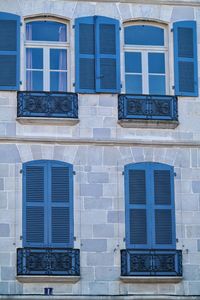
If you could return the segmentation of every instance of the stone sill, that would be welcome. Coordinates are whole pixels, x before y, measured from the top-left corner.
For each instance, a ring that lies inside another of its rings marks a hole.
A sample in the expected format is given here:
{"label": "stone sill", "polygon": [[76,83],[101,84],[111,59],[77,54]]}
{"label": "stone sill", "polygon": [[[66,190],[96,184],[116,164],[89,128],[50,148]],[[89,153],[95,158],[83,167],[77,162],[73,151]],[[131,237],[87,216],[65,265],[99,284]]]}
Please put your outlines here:
{"label": "stone sill", "polygon": [[122,119],[118,121],[118,123],[119,125],[126,128],[144,128],[149,129],[147,128],[162,129],[175,129],[179,124],[179,122],[178,121],[162,120],[144,120],[126,119]]}
{"label": "stone sill", "polygon": [[183,277],[181,276],[120,276],[121,281],[122,281],[125,283],[178,283],[182,281],[183,279]]}
{"label": "stone sill", "polygon": [[16,278],[19,282],[26,283],[50,283],[48,282],[55,283],[75,283],[79,281],[80,280],[80,276],[45,276],[34,275],[36,276],[30,275],[18,275],[20,276],[16,276]]}
{"label": "stone sill", "polygon": [[56,118],[52,117],[48,118],[44,117],[17,117],[16,119],[20,124],[27,125],[32,125],[30,124],[37,125],[71,125],[71,126],[75,125],[79,123],[79,119],[69,118]]}

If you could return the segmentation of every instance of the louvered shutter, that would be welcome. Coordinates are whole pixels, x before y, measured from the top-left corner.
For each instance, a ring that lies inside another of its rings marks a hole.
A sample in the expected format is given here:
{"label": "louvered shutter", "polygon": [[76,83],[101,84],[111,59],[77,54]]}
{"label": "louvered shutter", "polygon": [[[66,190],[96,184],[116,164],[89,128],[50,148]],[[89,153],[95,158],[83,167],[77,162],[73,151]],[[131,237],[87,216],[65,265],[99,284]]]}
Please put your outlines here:
{"label": "louvered shutter", "polygon": [[47,246],[47,222],[46,205],[46,201],[47,179],[47,173],[46,164],[41,162],[31,162],[29,163],[25,163],[23,167],[23,245],[32,247]]}
{"label": "louvered shutter", "polygon": [[75,24],[75,51],[76,73],[76,92],[85,93],[94,93],[95,91],[95,36],[95,32],[94,17],[84,17],[76,19]]}
{"label": "louvered shutter", "polygon": [[126,240],[127,248],[148,248],[150,243],[150,234],[148,226],[149,218],[149,213],[148,208],[147,197],[149,190],[147,178],[147,171],[143,164],[135,164],[133,165],[128,165],[125,169],[125,187],[126,209]]}
{"label": "louvered shutter", "polygon": [[96,52],[96,92],[105,92],[116,93],[120,92],[120,53],[119,48],[120,50],[119,43],[119,21],[111,18],[97,16],[95,19],[96,20],[95,25],[95,34],[96,42],[95,46]]}
{"label": "louvered shutter", "polygon": [[174,175],[173,168],[170,166],[162,164],[152,164],[152,175],[151,173],[153,186],[152,201],[152,236],[153,234],[152,241],[152,247],[157,249],[161,248],[168,249],[175,248],[175,224],[174,193],[174,182],[173,184]]}
{"label": "louvered shutter", "polygon": [[0,12],[0,70],[0,90],[19,90],[19,65],[20,43],[20,17],[16,15],[7,13]]}
{"label": "louvered shutter", "polygon": [[72,200],[73,188],[73,175],[72,166],[69,164],[58,162],[52,162],[49,166],[49,175],[50,173],[49,184],[50,184],[49,189],[51,191],[50,202],[50,231],[49,235],[51,247],[73,247],[73,204]]}
{"label": "louvered shutter", "polygon": [[181,21],[174,23],[173,27],[174,35],[174,61],[175,93],[176,95],[185,96],[198,96],[198,82],[197,59],[197,48],[196,25],[196,21]]}

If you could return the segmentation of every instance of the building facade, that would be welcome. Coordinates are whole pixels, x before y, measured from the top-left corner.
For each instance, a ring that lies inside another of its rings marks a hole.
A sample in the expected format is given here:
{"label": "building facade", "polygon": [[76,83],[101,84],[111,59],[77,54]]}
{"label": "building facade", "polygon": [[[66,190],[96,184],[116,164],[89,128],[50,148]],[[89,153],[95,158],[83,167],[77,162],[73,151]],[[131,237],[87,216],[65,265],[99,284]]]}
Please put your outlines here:
{"label": "building facade", "polygon": [[200,299],[200,126],[198,109],[200,105],[198,75],[199,64],[198,55],[200,40],[200,2],[184,0],[115,1],[17,0],[0,0],[0,210],[0,299],[106,299]]}

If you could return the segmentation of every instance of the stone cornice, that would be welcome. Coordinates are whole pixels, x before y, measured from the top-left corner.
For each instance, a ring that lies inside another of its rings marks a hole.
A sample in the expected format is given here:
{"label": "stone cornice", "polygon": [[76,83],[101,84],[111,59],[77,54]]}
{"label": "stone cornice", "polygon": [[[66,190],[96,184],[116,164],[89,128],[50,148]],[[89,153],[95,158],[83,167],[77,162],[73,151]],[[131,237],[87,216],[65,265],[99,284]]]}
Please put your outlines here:
{"label": "stone cornice", "polygon": [[[192,1],[186,0],[139,0],[118,0],[120,1],[112,0],[100,0],[102,1],[91,0],[90,2],[95,2],[120,3],[130,3],[139,4],[156,5],[162,5],[179,6],[195,6],[200,7],[200,0],[190,0]],[[77,0],[77,2],[88,2],[87,0]],[[67,1],[69,0],[65,0]]]}
{"label": "stone cornice", "polygon": [[43,137],[27,137],[23,136],[21,137],[0,137],[0,144],[40,144],[65,145],[83,145],[87,146],[91,145],[96,146],[129,146],[134,147],[132,146],[145,147],[169,147],[169,148],[173,147],[180,148],[180,147],[185,148],[200,148],[200,141],[176,140],[160,140],[156,139],[152,140],[148,139],[110,139],[106,140],[82,138],[77,139],[67,138]]}

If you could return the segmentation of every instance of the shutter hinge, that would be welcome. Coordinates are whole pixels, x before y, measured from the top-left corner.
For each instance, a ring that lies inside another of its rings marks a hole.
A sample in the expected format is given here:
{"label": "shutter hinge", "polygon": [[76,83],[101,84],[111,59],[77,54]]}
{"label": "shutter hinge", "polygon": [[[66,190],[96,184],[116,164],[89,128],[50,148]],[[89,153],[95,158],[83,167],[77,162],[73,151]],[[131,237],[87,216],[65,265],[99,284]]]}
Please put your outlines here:
{"label": "shutter hinge", "polygon": [[171,28],[171,32],[175,31],[173,30],[175,29]]}
{"label": "shutter hinge", "polygon": [[122,28],[120,26],[119,28],[120,32]]}
{"label": "shutter hinge", "polygon": [[77,172],[73,171],[73,175],[76,175],[76,173]]}
{"label": "shutter hinge", "polygon": [[23,238],[22,234],[20,237],[20,240],[24,239]]}
{"label": "shutter hinge", "polygon": [[176,172],[174,172],[174,176],[177,176]]}
{"label": "shutter hinge", "polygon": [[173,91],[175,88],[174,84],[172,87]]}
{"label": "shutter hinge", "polygon": [[121,89],[123,85],[122,86],[122,82],[120,85]]}
{"label": "shutter hinge", "polygon": [[22,85],[22,81],[20,81],[20,85]]}
{"label": "shutter hinge", "polygon": [[122,175],[124,176],[124,171],[122,171]]}
{"label": "shutter hinge", "polygon": [[24,25],[22,24],[24,23],[20,22],[20,26]]}
{"label": "shutter hinge", "polygon": [[127,241],[126,240],[125,236],[123,239],[123,242]]}
{"label": "shutter hinge", "polygon": [[76,237],[73,237],[73,240],[76,241]]}
{"label": "shutter hinge", "polygon": [[176,240],[177,244],[179,241],[179,239],[177,237]]}
{"label": "shutter hinge", "polygon": [[73,87],[75,87],[75,81],[73,84]]}
{"label": "shutter hinge", "polygon": [[75,29],[75,24],[71,27],[74,29]]}
{"label": "shutter hinge", "polygon": [[24,173],[23,172],[22,168],[21,170],[20,168],[20,174]]}

